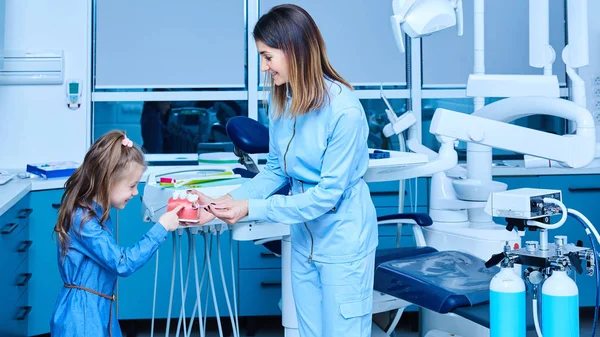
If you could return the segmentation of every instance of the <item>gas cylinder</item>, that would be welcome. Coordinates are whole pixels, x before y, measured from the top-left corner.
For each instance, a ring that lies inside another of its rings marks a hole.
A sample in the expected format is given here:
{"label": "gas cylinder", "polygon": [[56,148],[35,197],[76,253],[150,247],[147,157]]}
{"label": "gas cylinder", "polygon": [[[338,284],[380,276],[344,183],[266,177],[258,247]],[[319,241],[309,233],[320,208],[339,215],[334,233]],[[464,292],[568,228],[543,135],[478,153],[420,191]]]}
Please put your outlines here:
{"label": "gas cylinder", "polygon": [[[507,256],[501,261],[501,269],[492,279],[490,283],[490,337],[504,337],[508,336],[515,337],[526,337],[526,307],[525,284],[523,280],[514,270],[514,262]],[[505,247],[505,253],[509,250],[511,246]]]}
{"label": "gas cylinder", "polygon": [[559,270],[553,270],[552,274],[544,283],[542,287],[542,299],[541,322],[542,335],[545,337],[579,337],[579,308],[578,289],[576,283],[567,274],[563,267]]}

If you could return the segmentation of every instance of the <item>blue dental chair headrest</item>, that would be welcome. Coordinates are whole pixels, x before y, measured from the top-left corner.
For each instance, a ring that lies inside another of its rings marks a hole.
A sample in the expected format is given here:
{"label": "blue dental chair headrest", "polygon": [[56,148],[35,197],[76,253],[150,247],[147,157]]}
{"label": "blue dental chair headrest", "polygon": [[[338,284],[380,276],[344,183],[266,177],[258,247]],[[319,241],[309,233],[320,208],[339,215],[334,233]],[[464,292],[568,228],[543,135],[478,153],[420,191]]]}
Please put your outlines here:
{"label": "blue dental chair headrest", "polygon": [[257,121],[247,117],[241,116],[230,118],[226,125],[226,131],[233,144],[240,150],[249,154],[268,153],[269,149],[269,133],[268,128],[261,124]]}

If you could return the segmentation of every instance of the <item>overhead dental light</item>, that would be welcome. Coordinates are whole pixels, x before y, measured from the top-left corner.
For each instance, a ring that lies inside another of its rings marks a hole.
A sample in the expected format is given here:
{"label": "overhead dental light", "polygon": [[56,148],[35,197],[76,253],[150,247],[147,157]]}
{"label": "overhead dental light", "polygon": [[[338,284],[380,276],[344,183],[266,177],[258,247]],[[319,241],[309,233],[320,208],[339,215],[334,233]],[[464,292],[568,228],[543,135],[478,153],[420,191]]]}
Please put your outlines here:
{"label": "overhead dental light", "polygon": [[412,38],[419,38],[457,25],[458,36],[462,36],[463,32],[463,17],[462,0],[392,0],[394,15],[390,17],[395,40],[401,53],[405,52],[403,37],[404,32]]}

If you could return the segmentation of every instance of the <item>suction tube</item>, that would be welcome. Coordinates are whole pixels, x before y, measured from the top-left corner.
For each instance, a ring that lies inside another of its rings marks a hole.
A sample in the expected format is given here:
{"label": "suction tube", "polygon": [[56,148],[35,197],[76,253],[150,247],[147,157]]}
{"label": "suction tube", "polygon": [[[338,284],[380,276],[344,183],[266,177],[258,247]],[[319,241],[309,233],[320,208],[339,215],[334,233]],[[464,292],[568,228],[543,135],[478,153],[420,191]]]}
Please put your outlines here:
{"label": "suction tube", "polygon": [[239,337],[239,333],[236,324],[231,307],[230,302],[227,286],[225,278],[222,260],[221,245],[221,235],[222,235],[221,231],[217,229],[217,247],[219,267],[223,289],[232,326],[233,332],[233,337]]}
{"label": "suction tube", "polygon": [[235,273],[234,265],[233,244],[233,236],[230,232],[230,254],[231,266],[232,286],[234,309],[235,323],[238,335],[239,337],[239,324],[237,308],[236,292]]}
{"label": "suction tube", "polygon": [[[215,311],[216,315],[216,319],[218,327],[220,337],[223,337],[223,332],[220,320],[220,318],[217,300],[212,271],[211,263],[210,252],[208,248],[208,245],[205,244],[205,252],[208,269],[209,280],[212,294]],[[205,234],[203,234],[206,238]]]}
{"label": "suction tube", "polygon": [[550,198],[544,198],[543,201],[546,204],[554,204],[560,207],[561,209],[562,216],[561,218],[557,223],[549,225],[543,224],[536,221],[528,220],[528,225],[532,226],[536,226],[545,229],[556,229],[562,226],[565,222],[567,218],[567,210],[564,204],[560,201],[556,199]]}
{"label": "suction tube", "polygon": [[198,310],[198,322],[200,334],[200,337],[204,337],[205,333],[205,327],[203,323],[202,309],[200,300],[201,296],[201,290],[203,285],[206,268],[206,260],[203,261],[202,274],[202,278],[199,280],[198,273],[197,248],[196,243],[196,236],[198,232],[198,228],[191,228],[190,231],[192,237],[191,244],[191,248],[190,248],[193,252],[195,282],[196,290],[196,302],[193,310],[187,335],[190,336],[193,325],[193,320],[196,314],[196,310]]}
{"label": "suction tube", "polygon": [[182,238],[181,236],[182,232],[179,233],[180,237],[180,256],[179,260],[180,272],[180,277],[181,295],[182,297],[180,314],[176,331],[176,337],[178,337],[181,330],[181,325],[183,322],[183,330],[184,336],[188,336],[187,332],[186,323],[185,304],[187,296],[192,258],[191,239],[192,239],[189,231],[187,231],[188,241],[188,257],[185,280],[185,285],[184,287],[183,267],[182,263],[183,258],[182,247]]}
{"label": "suction tube", "polygon": [[595,336],[595,332],[597,327],[598,316],[600,304],[600,274],[599,276],[600,268],[598,265],[598,248],[594,239],[594,235],[598,240],[598,233],[590,221],[581,213],[577,211],[572,209],[568,209],[568,214],[576,219],[583,226],[590,241],[594,255],[595,262],[596,290],[596,295],[594,319],[591,335],[592,337]]}
{"label": "suction tube", "polygon": [[151,330],[150,337],[154,337],[154,328],[155,316],[156,306],[157,286],[158,279],[159,263],[159,255],[160,249],[156,251],[156,255],[155,274],[154,287],[153,302],[152,313],[151,322]]}
{"label": "suction tube", "polygon": [[172,263],[172,276],[171,281],[170,298],[169,302],[167,320],[166,324],[165,337],[169,337],[170,325],[171,316],[172,310],[172,305],[174,293],[175,281],[175,277],[177,261],[177,244],[176,235],[175,231],[172,232],[173,244],[173,249],[172,254],[173,258]]}

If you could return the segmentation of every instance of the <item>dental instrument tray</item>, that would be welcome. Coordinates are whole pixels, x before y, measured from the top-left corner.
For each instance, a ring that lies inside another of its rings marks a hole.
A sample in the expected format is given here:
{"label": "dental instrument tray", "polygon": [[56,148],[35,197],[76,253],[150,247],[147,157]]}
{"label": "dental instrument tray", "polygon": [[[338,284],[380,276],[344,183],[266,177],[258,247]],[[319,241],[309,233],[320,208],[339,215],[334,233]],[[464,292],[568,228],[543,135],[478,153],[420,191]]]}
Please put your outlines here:
{"label": "dental instrument tray", "polygon": [[27,172],[40,176],[44,178],[55,178],[68,177],[78,168],[80,164],[75,162],[69,161],[65,161],[61,162],[53,162],[33,164],[27,164],[26,169]]}
{"label": "dental instrument tray", "polygon": [[[143,199],[144,221],[155,221],[168,210],[175,207],[173,201],[180,202],[189,202],[179,215],[183,222],[197,222],[198,214],[204,206],[199,203],[194,205],[198,200],[187,200],[188,196],[186,192],[189,189],[201,189],[203,194],[213,198],[219,197],[238,187],[242,182],[248,180],[234,173],[229,166],[217,165],[201,165],[196,167],[183,167],[156,172],[151,172],[146,179],[146,184],[144,188]],[[220,221],[213,220],[205,225],[220,223]],[[178,194],[176,199],[174,193]]]}
{"label": "dental instrument tray", "polygon": [[391,181],[398,180],[396,177],[402,171],[409,167],[413,167],[423,165],[428,163],[428,159],[427,155],[423,154],[390,150],[369,149],[369,154],[370,158],[367,171],[363,178],[367,182]]}

